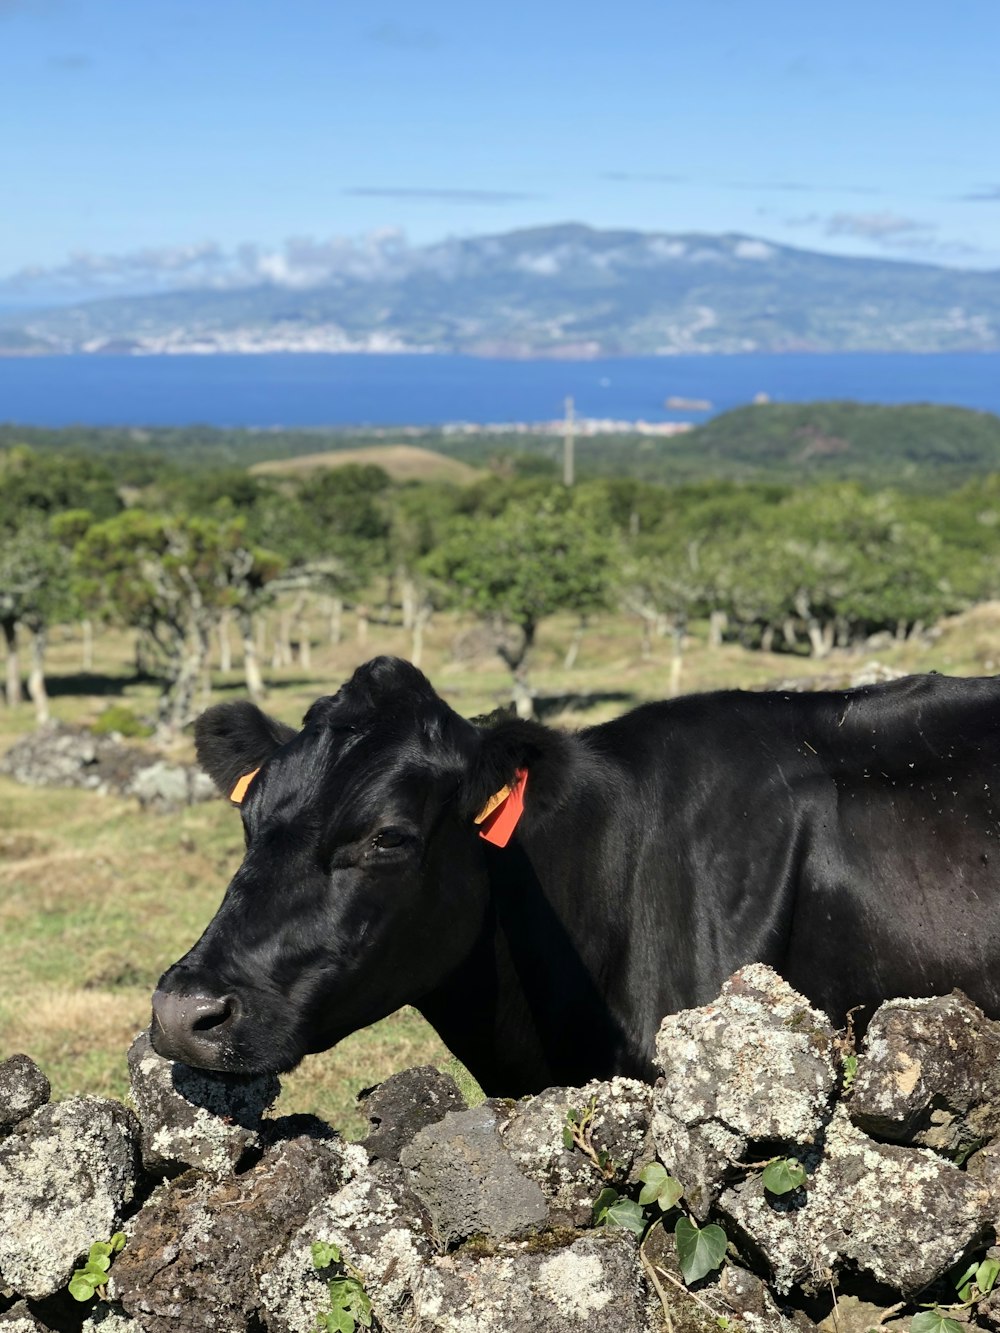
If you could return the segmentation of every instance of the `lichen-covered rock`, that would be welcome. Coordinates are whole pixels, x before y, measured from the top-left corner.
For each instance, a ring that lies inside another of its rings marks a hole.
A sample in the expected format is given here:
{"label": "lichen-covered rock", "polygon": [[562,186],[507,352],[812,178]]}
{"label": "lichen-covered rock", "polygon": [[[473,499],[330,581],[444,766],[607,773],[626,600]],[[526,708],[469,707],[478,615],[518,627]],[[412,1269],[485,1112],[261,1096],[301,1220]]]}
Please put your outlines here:
{"label": "lichen-covered rock", "polygon": [[25,1302],[18,1302],[6,1312],[0,1312],[0,1333],[47,1333],[45,1326],[36,1319]]}
{"label": "lichen-covered rock", "polygon": [[363,1143],[372,1161],[381,1158],[398,1161],[400,1152],[422,1128],[441,1120],[448,1112],[466,1110],[466,1103],[455,1081],[432,1066],[420,1066],[392,1075],[363,1096],[363,1109],[372,1127]]}
{"label": "lichen-covered rock", "polygon": [[656,1059],[664,1077],[654,1093],[652,1131],[658,1157],[685,1187],[686,1197],[696,1214],[704,1217],[733,1161],[741,1159],[749,1141],[760,1140],[796,1145],[811,1142],[827,1117],[837,1075],[834,1045],[835,1033],[828,1021],[767,966],[756,964],[741,969],[723,987],[717,1001],[664,1018],[657,1037]]}
{"label": "lichen-covered rock", "polygon": [[162,813],[177,811],[187,806],[214,799],[218,794],[214,784],[207,775],[194,766],[173,764],[163,760],[157,760],[139,769],[127,787],[127,793],[135,796],[143,807]]}
{"label": "lichen-covered rock", "polygon": [[16,1054],[0,1063],[0,1135],[48,1102],[51,1091],[49,1081],[39,1067],[26,1054]]}
{"label": "lichen-covered rock", "polygon": [[663,1325],[653,1311],[638,1259],[634,1237],[621,1231],[604,1231],[585,1236],[564,1247],[533,1252],[513,1242],[502,1246],[496,1254],[478,1258],[462,1254],[435,1259],[426,1267],[414,1295],[415,1329],[422,1333],[578,1333],[582,1330],[608,1329],[618,1333],[647,1333]]}
{"label": "lichen-covered rock", "polygon": [[343,1174],[343,1155],[336,1145],[296,1138],[276,1146],[254,1168],[221,1181],[190,1171],[160,1187],[126,1228],[127,1245],[112,1267],[110,1293],[146,1333],[196,1333],[197,1329],[240,1333],[258,1316],[261,1300],[257,1278],[321,1198],[337,1189]]}
{"label": "lichen-covered rock", "polygon": [[77,1263],[95,1240],[106,1239],[118,1228],[125,1205],[132,1199],[138,1166],[139,1127],[132,1112],[117,1102],[93,1098],[75,1098],[34,1111],[0,1146],[0,1279],[23,1296],[40,1300],[66,1285]]}
{"label": "lichen-covered rock", "polygon": [[149,1170],[195,1167],[219,1178],[232,1170],[247,1149],[261,1145],[261,1116],[279,1095],[280,1083],[274,1074],[247,1078],[195,1069],[164,1059],[153,1050],[147,1029],[136,1037],[128,1052],[131,1092],[142,1126],[142,1150],[144,1162]]}
{"label": "lichen-covered rock", "polygon": [[[594,1198],[605,1183],[623,1184],[644,1152],[652,1105],[652,1088],[635,1080],[617,1077],[607,1082],[592,1082],[580,1088],[555,1088],[510,1106],[499,1123],[504,1146],[522,1172],[539,1185],[548,1202],[550,1223],[555,1226],[586,1226],[591,1223]],[[563,1133],[570,1109],[579,1116],[594,1102],[594,1111],[588,1127],[595,1150],[607,1152],[610,1175],[602,1179],[592,1162],[578,1149],[564,1147]]]}
{"label": "lichen-covered rock", "polygon": [[991,1021],[960,991],[941,998],[892,1000],[882,1005],[871,1019],[850,1100],[851,1119],[869,1135],[954,1153],[991,1139],[1000,1131],[1000,1024]]}
{"label": "lichen-covered rock", "polygon": [[776,1199],[766,1193],[759,1172],[721,1194],[719,1209],[769,1264],[777,1290],[786,1292],[796,1283],[811,1291],[825,1284],[845,1261],[910,1297],[941,1275],[984,1231],[991,1218],[990,1198],[982,1183],[930,1151],[875,1142],[855,1128],[841,1106],[836,1111],[826,1131],[822,1153],[803,1190]]}
{"label": "lichen-covered rock", "polygon": [[400,1159],[407,1173],[407,1183],[428,1210],[436,1234],[444,1244],[452,1244],[478,1234],[494,1240],[523,1236],[547,1224],[547,1203],[540,1186],[520,1171],[500,1139],[496,1112],[486,1104],[472,1110],[448,1113],[439,1123],[423,1128],[401,1154]]}
{"label": "lichen-covered rock", "polygon": [[91,1310],[81,1326],[81,1333],[144,1333],[142,1326],[123,1312],[117,1305],[100,1300]]}
{"label": "lichen-covered rock", "polygon": [[310,1251],[314,1241],[338,1246],[344,1261],[360,1274],[384,1333],[412,1333],[412,1293],[432,1254],[425,1218],[415,1198],[405,1189],[402,1167],[385,1159],[369,1165],[362,1147],[351,1148],[350,1177],[340,1190],[316,1206],[276,1261],[270,1264],[260,1279],[264,1316],[269,1333],[314,1333],[317,1313],[328,1300],[327,1279],[315,1270]]}

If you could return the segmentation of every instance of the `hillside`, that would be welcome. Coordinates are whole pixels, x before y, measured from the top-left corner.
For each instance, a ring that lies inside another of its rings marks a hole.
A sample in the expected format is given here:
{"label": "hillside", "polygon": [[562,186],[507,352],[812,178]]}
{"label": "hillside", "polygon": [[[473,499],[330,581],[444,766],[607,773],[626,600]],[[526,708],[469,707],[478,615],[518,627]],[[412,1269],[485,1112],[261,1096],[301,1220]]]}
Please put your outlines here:
{"label": "hillside", "polygon": [[468,464],[433,451],[415,446],[395,444],[336,450],[301,455],[293,458],[268,460],[252,465],[249,470],[252,474],[301,476],[308,473],[333,469],[349,464],[380,466],[395,482],[449,482],[459,485],[471,483],[480,477],[479,471]]}
{"label": "hillside", "polygon": [[997,350],[1000,346],[1000,272],[964,271],[926,264],[835,256],[778,245],[748,236],[605,231],[567,224],[385,252],[363,272],[347,269],[314,287],[266,285],[110,299],[28,315],[9,313],[0,320],[0,348],[19,346],[61,351],[224,352],[299,351],[436,351],[498,357],[632,355],[721,352]]}

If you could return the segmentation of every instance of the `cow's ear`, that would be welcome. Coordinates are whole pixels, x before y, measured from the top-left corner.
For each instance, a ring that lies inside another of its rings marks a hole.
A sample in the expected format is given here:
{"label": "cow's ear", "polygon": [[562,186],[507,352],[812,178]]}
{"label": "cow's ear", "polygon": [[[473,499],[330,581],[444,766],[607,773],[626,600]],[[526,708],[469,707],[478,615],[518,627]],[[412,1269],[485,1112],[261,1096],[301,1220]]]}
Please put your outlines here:
{"label": "cow's ear", "polygon": [[240,777],[258,768],[279,748],[298,734],[294,729],[268,716],[255,705],[246,700],[212,706],[196,720],[194,730],[196,750],[199,764],[224,794],[229,794]]}
{"label": "cow's ear", "polygon": [[474,819],[495,794],[514,784],[518,770],[528,770],[528,782],[525,797],[525,815],[542,818],[564,803],[572,789],[575,752],[572,738],[536,722],[507,717],[493,725],[481,729],[478,749],[471,761],[460,793],[461,811],[464,818]]}

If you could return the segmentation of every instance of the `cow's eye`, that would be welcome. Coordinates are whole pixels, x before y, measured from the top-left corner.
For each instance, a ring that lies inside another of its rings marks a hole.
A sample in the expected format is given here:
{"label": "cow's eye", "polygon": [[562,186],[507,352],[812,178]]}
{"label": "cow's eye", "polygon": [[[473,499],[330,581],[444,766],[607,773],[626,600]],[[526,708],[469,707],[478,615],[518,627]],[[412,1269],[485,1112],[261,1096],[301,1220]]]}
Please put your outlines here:
{"label": "cow's eye", "polygon": [[372,838],[372,848],[379,851],[396,849],[404,845],[408,840],[407,835],[400,830],[389,828],[381,831]]}

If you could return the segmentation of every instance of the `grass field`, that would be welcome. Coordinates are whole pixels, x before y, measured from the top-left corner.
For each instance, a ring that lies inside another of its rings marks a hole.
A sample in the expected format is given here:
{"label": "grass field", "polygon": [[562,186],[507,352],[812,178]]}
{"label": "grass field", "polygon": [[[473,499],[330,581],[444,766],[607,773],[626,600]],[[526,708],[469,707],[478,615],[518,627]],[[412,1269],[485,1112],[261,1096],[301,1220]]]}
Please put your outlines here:
{"label": "grass field", "polygon": [[[57,1097],[81,1091],[123,1097],[128,1089],[124,1053],[133,1035],[148,1022],[150,993],[161,971],[187,949],[207,923],[243,853],[239,820],[223,800],[170,815],[142,812],[135,802],[82,791],[30,789],[0,777],[0,1057],[25,1050],[47,1071]],[[575,627],[568,618],[543,624],[533,662],[533,678],[544,720],[572,727],[598,722],[667,691],[671,652],[665,639],[644,659],[637,626],[624,618],[607,617],[589,631],[572,672],[561,664]],[[310,1058],[283,1081],[280,1111],[314,1111],[349,1133],[361,1132],[355,1094],[395,1070],[422,1062],[451,1067],[449,1054],[418,1014],[407,1009],[352,1037],[330,1052]],[[110,633],[98,641],[94,673],[80,674],[80,645],[69,629],[55,636],[51,657],[52,712],[58,720],[91,723],[110,702],[124,702],[140,714],[152,710],[156,688],[133,680],[130,639]],[[295,724],[314,698],[335,688],[362,661],[378,652],[407,653],[408,637],[399,626],[373,626],[364,646],[351,636],[335,646],[320,642],[318,615],[313,628],[312,668],[307,674],[294,667],[270,675],[272,713]],[[873,654],[837,654],[823,662],[753,653],[729,645],[711,652],[695,634],[680,683],[685,690],[778,683],[791,677],[855,671]],[[935,643],[891,645],[877,660],[895,668],[973,674],[996,671],[1000,662],[1000,608],[989,604],[944,625]],[[444,617],[426,635],[424,668],[447,701],[468,716],[489,710],[507,698],[507,676],[500,663],[456,664],[449,654],[457,623]],[[0,709],[0,750],[35,725],[28,704],[17,710]],[[212,700],[243,695],[236,673],[214,679]],[[191,758],[190,741],[181,739],[174,757]]]}

